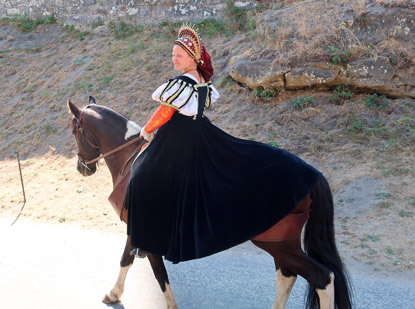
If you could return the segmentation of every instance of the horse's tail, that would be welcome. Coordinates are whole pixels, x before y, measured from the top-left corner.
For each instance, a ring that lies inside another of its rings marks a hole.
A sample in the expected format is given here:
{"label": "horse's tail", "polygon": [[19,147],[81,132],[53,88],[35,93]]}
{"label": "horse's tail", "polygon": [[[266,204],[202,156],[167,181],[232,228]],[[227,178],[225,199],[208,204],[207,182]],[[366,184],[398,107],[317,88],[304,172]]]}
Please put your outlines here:
{"label": "horse's tail", "polygon": [[[338,252],[335,241],[334,224],[333,199],[331,191],[328,183],[324,176],[320,176],[310,193],[312,204],[312,209],[305,229],[304,242],[304,248],[307,255],[326,267],[334,273],[335,303],[337,308],[342,309],[352,308],[351,286],[349,280],[348,275],[344,267]],[[319,308],[318,296],[314,288],[309,285],[306,308]]]}

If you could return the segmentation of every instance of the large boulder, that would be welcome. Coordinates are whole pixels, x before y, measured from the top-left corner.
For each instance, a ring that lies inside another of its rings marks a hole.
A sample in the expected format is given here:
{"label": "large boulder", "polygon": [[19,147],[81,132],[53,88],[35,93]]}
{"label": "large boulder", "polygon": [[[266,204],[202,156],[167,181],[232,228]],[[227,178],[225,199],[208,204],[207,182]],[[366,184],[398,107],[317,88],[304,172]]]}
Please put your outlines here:
{"label": "large boulder", "polygon": [[390,63],[389,59],[385,57],[379,57],[377,58],[366,58],[357,60],[347,64],[347,70],[343,71],[339,79],[340,83],[347,83],[352,86],[377,92],[387,94],[394,97],[406,96],[411,97],[415,97],[415,88],[413,87],[415,82],[414,77],[412,77],[412,87],[410,87],[411,81],[408,79],[405,84],[401,78],[398,82],[395,79],[396,71]]}
{"label": "large boulder", "polygon": [[306,68],[295,68],[288,72],[285,76],[286,83],[285,88],[290,90],[294,89],[298,89],[306,87],[324,88],[338,84],[338,77],[340,70],[338,69],[325,68],[311,67]]}
{"label": "large boulder", "polygon": [[[278,10],[267,11],[257,18],[256,41],[251,40],[251,45],[246,47],[255,52],[246,53],[230,66],[230,75],[237,81],[253,89],[257,87],[288,89],[326,88],[345,83],[370,92],[376,92],[395,97],[415,97],[415,7],[409,3],[405,5],[382,1],[372,2],[366,6],[358,8],[352,2],[325,4],[325,1],[309,1],[311,2],[294,3]],[[324,14],[318,10],[326,10]]]}
{"label": "large boulder", "polygon": [[268,59],[263,59],[251,60],[242,58],[235,63],[232,67],[230,73],[233,79],[237,80],[237,81],[246,85],[252,89],[259,87],[272,88],[279,88],[281,89],[285,87],[284,82],[284,75],[291,70],[288,68],[280,68],[275,65],[271,65]]}

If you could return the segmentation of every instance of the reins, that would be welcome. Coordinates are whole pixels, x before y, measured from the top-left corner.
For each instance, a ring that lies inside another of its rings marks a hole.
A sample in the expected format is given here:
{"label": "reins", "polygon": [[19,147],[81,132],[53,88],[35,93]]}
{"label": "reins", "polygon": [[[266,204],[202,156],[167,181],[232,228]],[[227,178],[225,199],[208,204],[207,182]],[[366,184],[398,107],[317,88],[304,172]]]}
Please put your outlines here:
{"label": "reins", "polygon": [[136,142],[142,138],[143,137],[139,136],[129,141],[114,149],[106,153],[101,155],[98,157],[86,162],[82,162],[87,165],[94,163],[100,160],[101,159],[103,159],[108,156],[119,151]]}

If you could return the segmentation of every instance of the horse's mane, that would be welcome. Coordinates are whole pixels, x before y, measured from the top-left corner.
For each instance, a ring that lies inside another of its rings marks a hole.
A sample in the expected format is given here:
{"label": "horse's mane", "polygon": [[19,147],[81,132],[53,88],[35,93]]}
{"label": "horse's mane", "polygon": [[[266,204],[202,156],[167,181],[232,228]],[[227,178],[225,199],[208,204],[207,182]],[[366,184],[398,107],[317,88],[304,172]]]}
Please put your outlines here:
{"label": "horse's mane", "polygon": [[101,105],[93,104],[89,104],[91,105],[86,106],[86,108],[90,108],[92,109],[104,117],[107,118],[107,117],[114,118],[120,121],[125,122],[129,121],[129,119],[121,114],[115,111],[108,107]]}
{"label": "horse's mane", "polygon": [[[129,119],[121,114],[115,111],[108,107],[102,105],[94,104],[90,104],[88,105],[83,107],[82,109],[86,108],[90,108],[96,112],[104,118],[116,120],[114,121],[118,122],[125,123],[129,121]],[[75,123],[77,120],[74,116],[71,120],[70,125],[70,129],[73,130],[75,126]]]}
{"label": "horse's mane", "polygon": [[106,119],[112,125],[116,127],[122,127],[124,131],[125,129],[126,139],[134,138],[139,135],[141,128],[140,126],[123,115],[105,106],[93,104],[86,106],[93,110],[101,116],[101,117]]}

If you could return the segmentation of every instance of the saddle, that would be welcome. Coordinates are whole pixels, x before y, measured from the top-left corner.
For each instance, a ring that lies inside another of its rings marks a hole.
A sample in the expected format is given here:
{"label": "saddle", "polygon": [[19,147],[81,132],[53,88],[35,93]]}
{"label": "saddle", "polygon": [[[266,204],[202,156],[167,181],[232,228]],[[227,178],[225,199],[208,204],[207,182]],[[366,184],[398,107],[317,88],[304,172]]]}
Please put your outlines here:
{"label": "saddle", "polygon": [[117,179],[114,185],[114,188],[108,199],[114,210],[120,218],[120,220],[126,223],[127,222],[127,218],[124,206],[125,197],[130,177],[131,169],[130,169],[132,162],[134,162],[135,158],[140,155],[143,150],[147,147],[149,143],[147,142],[141,147],[140,151],[137,155],[132,157],[131,163],[124,167],[125,170],[128,170],[128,172],[124,174],[119,174]]}
{"label": "saddle", "polygon": [[253,240],[260,241],[271,241],[269,242],[283,241],[289,239],[302,230],[302,228],[307,220],[309,216],[310,212],[311,200],[310,195],[307,195],[296,207],[293,211],[269,229],[263,233],[255,237]]}

